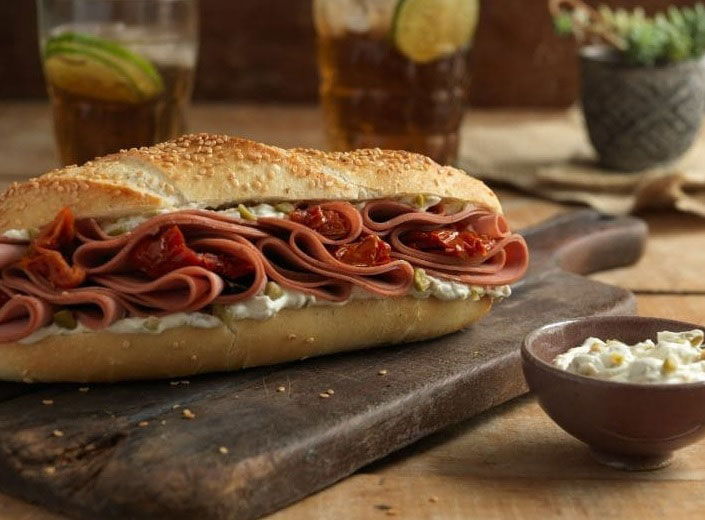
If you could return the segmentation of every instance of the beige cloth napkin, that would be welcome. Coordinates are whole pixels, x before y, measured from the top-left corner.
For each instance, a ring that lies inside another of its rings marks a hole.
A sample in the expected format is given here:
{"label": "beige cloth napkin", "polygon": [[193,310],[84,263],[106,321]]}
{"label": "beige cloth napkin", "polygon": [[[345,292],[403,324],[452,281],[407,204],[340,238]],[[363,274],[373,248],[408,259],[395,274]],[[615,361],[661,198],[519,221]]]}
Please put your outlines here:
{"label": "beige cloth napkin", "polygon": [[701,134],[688,152],[673,164],[638,173],[611,172],[601,169],[597,164],[578,109],[571,109],[560,115],[537,114],[532,117],[524,116],[518,119],[506,117],[488,118],[483,116],[481,121],[473,122],[471,112],[463,129],[460,166],[473,175],[491,183],[509,184],[527,192],[558,201],[583,203],[609,214],[624,214],[655,208],[673,208],[705,217],[705,132]]}

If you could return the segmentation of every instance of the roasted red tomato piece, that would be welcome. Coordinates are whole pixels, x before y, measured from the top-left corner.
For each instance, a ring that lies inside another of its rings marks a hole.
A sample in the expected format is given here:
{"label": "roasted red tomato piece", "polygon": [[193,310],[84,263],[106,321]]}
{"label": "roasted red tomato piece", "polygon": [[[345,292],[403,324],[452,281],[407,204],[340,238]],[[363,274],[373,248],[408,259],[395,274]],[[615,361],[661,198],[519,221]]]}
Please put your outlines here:
{"label": "roasted red tomato piece", "polygon": [[335,256],[340,262],[355,266],[364,267],[381,265],[391,262],[390,258],[391,246],[385,242],[377,235],[369,235],[364,238],[356,242],[336,247]]}
{"label": "roasted red tomato piece", "polygon": [[68,208],[64,208],[56,216],[52,223],[42,228],[37,236],[31,243],[26,255],[19,260],[20,266],[33,273],[43,276],[56,288],[63,289],[77,288],[85,279],[85,271],[81,267],[69,265],[69,260],[78,245],[75,233],[75,219],[72,211]]}
{"label": "roasted red tomato piece", "polygon": [[451,228],[442,228],[437,230],[427,231],[409,231],[402,236],[402,241],[408,246],[426,252],[449,255],[464,259],[475,258],[485,256],[495,244],[495,240],[471,231],[461,231]]}
{"label": "roasted red tomato piece", "polygon": [[187,245],[185,238],[178,226],[173,226],[166,229],[156,236],[143,238],[132,250],[129,257],[132,265],[152,278],[157,278],[177,269],[189,266],[199,266],[222,276],[227,279],[235,279],[250,273],[254,270],[254,266],[228,256],[196,252]]}
{"label": "roasted red tomato piece", "polygon": [[325,210],[319,205],[314,205],[304,209],[297,209],[289,213],[290,220],[304,225],[324,236],[331,239],[339,239],[348,235],[350,231],[350,223],[340,213],[334,210]]}

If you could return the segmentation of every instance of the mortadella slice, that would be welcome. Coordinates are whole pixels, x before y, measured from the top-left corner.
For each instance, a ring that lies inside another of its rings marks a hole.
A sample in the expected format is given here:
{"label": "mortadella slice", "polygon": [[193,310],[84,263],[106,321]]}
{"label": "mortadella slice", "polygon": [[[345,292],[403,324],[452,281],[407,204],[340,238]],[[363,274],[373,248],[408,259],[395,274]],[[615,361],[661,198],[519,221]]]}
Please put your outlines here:
{"label": "mortadella slice", "polygon": [[0,307],[0,343],[6,343],[20,340],[28,336],[37,330],[51,323],[53,316],[52,306],[38,297],[17,294],[12,297]]}

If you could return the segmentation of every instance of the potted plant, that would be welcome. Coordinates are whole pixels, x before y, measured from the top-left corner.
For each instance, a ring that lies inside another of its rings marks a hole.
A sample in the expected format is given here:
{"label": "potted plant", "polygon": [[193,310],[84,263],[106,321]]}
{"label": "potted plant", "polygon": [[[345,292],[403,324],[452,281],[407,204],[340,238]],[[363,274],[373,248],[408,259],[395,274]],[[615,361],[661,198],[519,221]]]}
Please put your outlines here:
{"label": "potted plant", "polygon": [[698,132],[705,107],[705,62],[702,57],[705,50],[705,7],[699,3],[692,7],[671,7],[664,13],[647,16],[642,9],[614,11],[606,7],[594,9],[580,0],[548,0],[557,32],[575,37],[581,45],[580,53],[582,90],[581,98],[585,121],[590,139],[599,156],[600,163],[607,168],[624,171],[637,171],[675,160],[689,148]]}

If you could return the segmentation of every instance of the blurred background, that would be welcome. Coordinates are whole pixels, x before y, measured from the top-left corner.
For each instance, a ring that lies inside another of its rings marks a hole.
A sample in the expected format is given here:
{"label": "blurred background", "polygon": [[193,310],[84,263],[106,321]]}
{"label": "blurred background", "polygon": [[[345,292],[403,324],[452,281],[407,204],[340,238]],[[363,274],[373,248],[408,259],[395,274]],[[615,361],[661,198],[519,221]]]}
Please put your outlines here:
{"label": "blurred background", "polygon": [[[316,103],[318,84],[314,34],[310,0],[200,0],[201,41],[194,95],[196,101],[217,101],[281,103]],[[470,60],[472,79],[469,101],[475,107],[566,107],[575,102],[578,95],[578,65],[574,40],[555,36],[545,0],[482,0],[481,15]],[[29,0],[0,2],[0,18],[3,28],[0,34],[0,99],[40,99],[47,96],[38,55],[35,3]],[[670,5],[690,5],[690,0],[593,0],[586,3],[628,7],[642,6],[650,13]]]}

